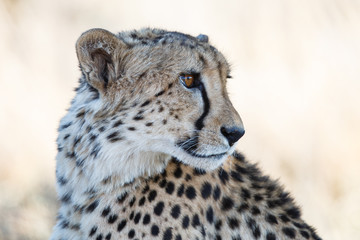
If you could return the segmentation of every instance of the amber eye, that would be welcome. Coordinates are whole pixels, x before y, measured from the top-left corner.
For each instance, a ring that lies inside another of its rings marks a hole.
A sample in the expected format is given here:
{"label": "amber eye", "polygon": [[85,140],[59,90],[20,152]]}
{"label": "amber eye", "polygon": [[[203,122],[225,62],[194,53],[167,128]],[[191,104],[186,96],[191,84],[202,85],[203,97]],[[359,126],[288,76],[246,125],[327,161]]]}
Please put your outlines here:
{"label": "amber eye", "polygon": [[180,75],[180,79],[185,86],[189,88],[193,87],[195,82],[195,78],[194,75],[190,74],[182,74],[184,75]]}

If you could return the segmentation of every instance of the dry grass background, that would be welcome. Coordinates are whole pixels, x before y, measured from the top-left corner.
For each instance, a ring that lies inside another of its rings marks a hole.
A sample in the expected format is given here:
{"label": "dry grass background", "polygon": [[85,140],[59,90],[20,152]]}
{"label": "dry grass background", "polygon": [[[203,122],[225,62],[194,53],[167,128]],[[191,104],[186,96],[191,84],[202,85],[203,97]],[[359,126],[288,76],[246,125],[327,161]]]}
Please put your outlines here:
{"label": "dry grass background", "polygon": [[114,32],[147,26],[158,27],[187,32],[196,35],[200,33],[208,34],[211,41],[227,56],[233,67],[233,78],[228,85],[231,97],[244,121],[247,133],[238,146],[251,159],[258,162],[264,171],[282,182],[303,208],[304,218],[318,229],[319,234],[325,239],[360,239],[360,21],[360,2],[355,0],[275,0],[271,1],[249,0],[214,1],[206,0],[160,1],[120,0],[116,1],[0,0],[0,208],[0,239],[48,239],[55,218],[57,205],[54,187],[55,147],[56,130],[59,120],[68,106],[79,75],[74,47],[75,41],[82,32],[92,27],[102,27]]}

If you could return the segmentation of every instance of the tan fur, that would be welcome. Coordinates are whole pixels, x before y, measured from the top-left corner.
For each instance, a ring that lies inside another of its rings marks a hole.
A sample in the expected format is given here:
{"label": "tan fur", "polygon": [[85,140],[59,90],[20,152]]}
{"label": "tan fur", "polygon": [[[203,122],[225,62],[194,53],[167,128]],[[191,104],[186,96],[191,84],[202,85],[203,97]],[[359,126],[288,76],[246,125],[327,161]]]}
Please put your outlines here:
{"label": "tan fur", "polygon": [[[77,40],[76,49],[82,73],[76,95],[67,114],[61,121],[59,129],[57,164],[57,186],[61,206],[57,223],[51,239],[167,239],[254,239],[319,239],[311,227],[305,224],[291,198],[274,182],[265,177],[253,166],[246,162],[240,154],[234,153],[235,143],[243,134],[242,121],[229,99],[226,89],[226,80],[230,73],[229,66],[222,54],[209,44],[207,36],[202,35],[197,38],[185,34],[156,29],[143,29],[139,31],[123,32],[116,35],[101,29],[94,29],[86,32]],[[182,74],[190,74],[196,78],[196,87],[188,88],[181,81]]]}

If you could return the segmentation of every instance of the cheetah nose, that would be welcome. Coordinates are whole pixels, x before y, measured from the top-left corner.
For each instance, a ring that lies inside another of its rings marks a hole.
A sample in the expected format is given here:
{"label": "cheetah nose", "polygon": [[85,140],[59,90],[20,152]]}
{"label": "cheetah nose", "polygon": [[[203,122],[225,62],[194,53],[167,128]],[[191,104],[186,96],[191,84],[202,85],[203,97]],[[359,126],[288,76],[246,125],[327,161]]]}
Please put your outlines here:
{"label": "cheetah nose", "polygon": [[220,130],[221,132],[225,137],[228,141],[229,145],[232,146],[245,134],[245,130],[243,128],[237,127],[226,127],[222,126]]}

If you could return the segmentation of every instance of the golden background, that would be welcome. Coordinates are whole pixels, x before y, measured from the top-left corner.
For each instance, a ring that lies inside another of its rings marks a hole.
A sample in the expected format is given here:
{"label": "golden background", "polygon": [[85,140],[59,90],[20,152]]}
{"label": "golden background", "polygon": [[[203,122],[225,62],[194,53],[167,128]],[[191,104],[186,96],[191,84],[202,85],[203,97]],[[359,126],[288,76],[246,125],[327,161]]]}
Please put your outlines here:
{"label": "golden background", "polygon": [[252,161],[258,162],[264,172],[280,180],[293,195],[302,208],[305,220],[317,228],[319,235],[326,239],[360,239],[360,2],[355,0],[224,0],[220,1],[202,0],[163,1],[85,0],[74,1],[46,0],[0,0],[0,239],[47,239],[54,222],[57,208],[55,186],[56,130],[60,119],[74,94],[73,90],[80,75],[74,47],[79,34],[90,28],[101,27],[114,32],[149,26],[181,31],[195,35],[201,33],[209,35],[210,41],[227,57],[233,68],[233,78],[229,82],[229,91],[236,107],[243,119],[247,132],[237,145]]}

